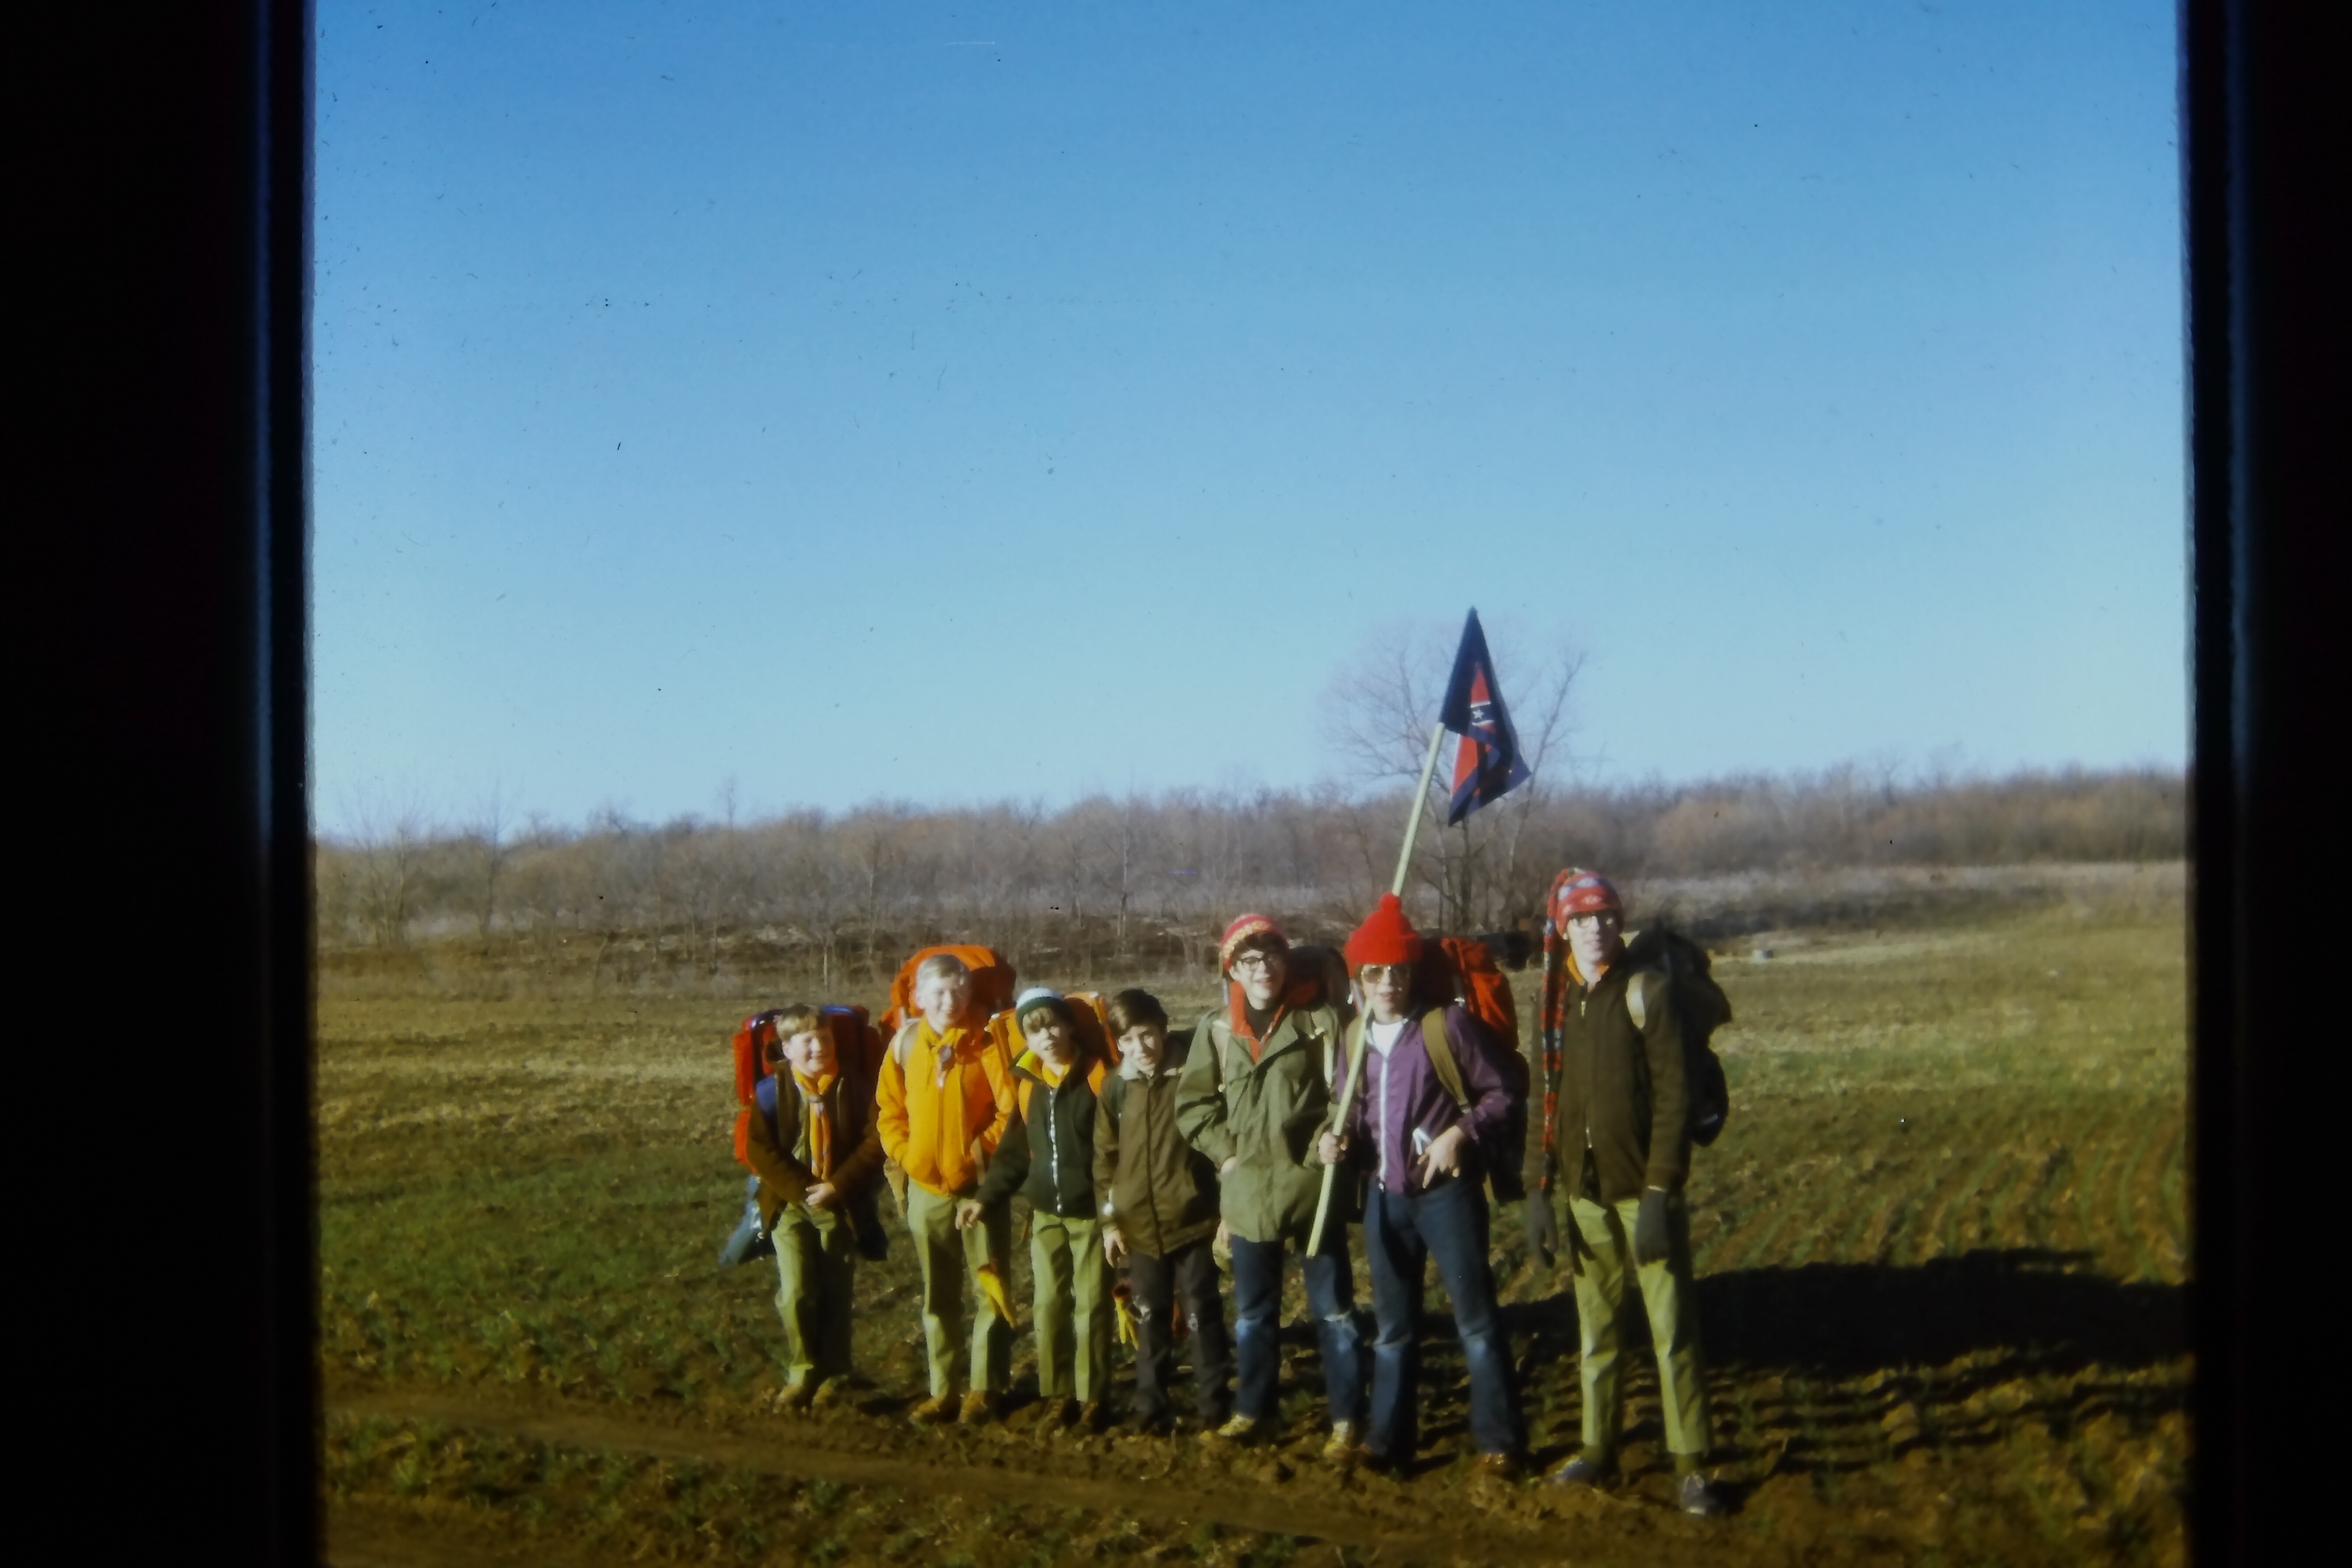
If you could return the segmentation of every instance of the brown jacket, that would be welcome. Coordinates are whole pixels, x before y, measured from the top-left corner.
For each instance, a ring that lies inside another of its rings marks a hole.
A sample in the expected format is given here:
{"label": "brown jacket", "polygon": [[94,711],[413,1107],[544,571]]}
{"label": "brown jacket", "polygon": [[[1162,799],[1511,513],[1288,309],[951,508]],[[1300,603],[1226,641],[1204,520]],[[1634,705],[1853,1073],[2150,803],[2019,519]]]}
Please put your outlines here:
{"label": "brown jacket", "polygon": [[1219,1189],[1214,1164],[1190,1145],[1176,1123],[1178,1082],[1187,1057],[1188,1037],[1171,1033],[1158,1073],[1147,1078],[1107,1077],[1097,1097],[1094,1133],[1094,1184],[1103,1220],[1118,1227],[1128,1247],[1136,1254],[1162,1258],[1214,1234],[1219,1219]]}
{"label": "brown jacket", "polygon": [[[774,1127],[756,1105],[750,1115],[746,1145],[750,1165],[761,1180],[758,1196],[763,1226],[772,1228],[785,1205],[799,1202],[818,1179],[805,1163],[807,1106],[798,1080],[789,1068],[779,1068],[774,1077],[777,1111]],[[834,1117],[833,1171],[829,1180],[840,1195],[843,1210],[855,1213],[861,1207],[851,1201],[864,1196],[881,1174],[883,1153],[871,1092],[861,1091],[849,1074],[842,1074],[827,1093],[827,1110]]]}
{"label": "brown jacket", "polygon": [[[1687,1177],[1691,1151],[1681,1028],[1671,984],[1654,949],[1637,938],[1591,988],[1570,983],[1563,1011],[1559,1076],[1548,1088],[1556,1092],[1549,1148],[1541,1135],[1529,1139],[1528,1186],[1548,1176],[1574,1194],[1611,1204],[1638,1196],[1646,1186],[1678,1192]],[[1639,986],[1639,1026],[1627,1001],[1628,988]]]}

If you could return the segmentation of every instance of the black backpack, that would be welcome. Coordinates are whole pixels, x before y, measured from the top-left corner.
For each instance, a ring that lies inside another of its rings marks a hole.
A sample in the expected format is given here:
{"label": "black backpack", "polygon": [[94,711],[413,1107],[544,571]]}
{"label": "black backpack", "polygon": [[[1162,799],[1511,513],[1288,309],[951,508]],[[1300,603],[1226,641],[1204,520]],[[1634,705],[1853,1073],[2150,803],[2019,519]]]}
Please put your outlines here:
{"label": "black backpack", "polygon": [[[1733,1018],[1729,1000],[1711,976],[1709,956],[1702,947],[1675,932],[1661,928],[1636,937],[1629,945],[1629,958],[1636,962],[1652,957],[1669,980],[1681,1028],[1691,1139],[1696,1145],[1709,1146],[1718,1136],[1729,1112],[1727,1084],[1720,1058],[1710,1044],[1711,1034]],[[1638,989],[1629,986],[1626,994],[1627,1006],[1636,1026],[1644,1025]]]}

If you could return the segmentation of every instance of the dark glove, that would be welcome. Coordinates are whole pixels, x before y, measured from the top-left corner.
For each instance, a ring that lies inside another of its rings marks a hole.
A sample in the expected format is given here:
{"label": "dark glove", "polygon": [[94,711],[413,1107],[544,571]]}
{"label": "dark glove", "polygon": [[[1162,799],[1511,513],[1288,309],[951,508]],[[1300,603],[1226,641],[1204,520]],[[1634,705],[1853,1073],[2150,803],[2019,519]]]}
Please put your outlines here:
{"label": "dark glove", "polygon": [[1646,1266],[1664,1261],[1670,1253],[1668,1217],[1668,1193],[1656,1188],[1645,1188],[1641,1197],[1633,1232],[1633,1246],[1637,1265]]}
{"label": "dark glove", "polygon": [[1549,1194],[1539,1189],[1528,1193],[1523,1205],[1527,1242],[1530,1251],[1547,1269],[1555,1266],[1558,1237],[1556,1220]]}

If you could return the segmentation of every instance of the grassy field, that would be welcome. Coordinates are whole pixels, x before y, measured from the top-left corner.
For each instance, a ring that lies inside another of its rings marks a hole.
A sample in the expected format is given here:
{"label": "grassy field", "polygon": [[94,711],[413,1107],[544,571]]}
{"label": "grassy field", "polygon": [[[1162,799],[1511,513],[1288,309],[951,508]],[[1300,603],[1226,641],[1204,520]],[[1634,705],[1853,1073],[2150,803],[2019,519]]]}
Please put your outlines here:
{"label": "grassy field", "polygon": [[[1020,1426],[918,1433],[896,1414],[924,1390],[907,1246],[859,1273],[858,1360],[871,1384],[850,1408],[803,1418],[767,1414],[780,1342],[768,1265],[720,1270],[713,1258],[741,1205],[724,1036],[745,1012],[784,997],[714,989],[533,990],[454,951],[326,962],[321,976],[319,1113],[327,1487],[338,1563],[1056,1563],[1101,1555],[1238,1563],[1391,1562],[2179,1563],[2188,1440],[2184,931],[2177,899],[2139,897],[1906,910],[1901,921],[1743,934],[1717,961],[1739,1016],[1720,1037],[1735,1110],[1721,1142],[1697,1155],[1690,1197],[1728,1520],[1694,1522],[1668,1510],[1654,1385],[1635,1357],[1627,1488],[1601,1499],[1466,1488],[1465,1385],[1435,1287],[1421,1460],[1402,1479],[1333,1474],[1319,1464],[1319,1381],[1307,1335],[1285,1352],[1286,1447],[1231,1463],[1181,1439],[1049,1437]],[[1549,1459],[1572,1445],[1578,1417],[1571,1299],[1523,1255],[1515,1211],[1500,1213],[1495,1248],[1536,1447]],[[1204,980],[1150,980],[1176,1011],[1207,1000]]]}

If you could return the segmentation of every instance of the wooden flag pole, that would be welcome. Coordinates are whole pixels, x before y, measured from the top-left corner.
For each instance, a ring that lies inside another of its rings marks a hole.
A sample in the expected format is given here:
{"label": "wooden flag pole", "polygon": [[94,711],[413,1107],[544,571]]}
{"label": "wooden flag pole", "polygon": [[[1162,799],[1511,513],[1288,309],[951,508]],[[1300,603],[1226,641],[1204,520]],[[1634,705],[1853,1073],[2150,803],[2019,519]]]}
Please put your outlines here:
{"label": "wooden flag pole", "polygon": [[[1409,871],[1411,858],[1444,731],[1442,721],[1433,725],[1419,782],[1411,801],[1407,826],[1391,890],[1401,898]],[[1306,1253],[1310,1258],[1318,1253],[1330,1205],[1338,1166],[1328,1164],[1324,1167],[1318,1205]],[[1347,1062],[1348,1073],[1328,1131],[1336,1134],[1345,1123],[1360,1073],[1360,1051],[1357,1059]],[[1345,1051],[1344,1037],[1338,1048]]]}
{"label": "wooden flag pole", "polygon": [[1429,785],[1433,775],[1444,730],[1442,721],[1433,727],[1419,783],[1412,799],[1407,825],[1399,860],[1392,879],[1391,892],[1401,897],[1403,892],[1420,821],[1424,810]]}

